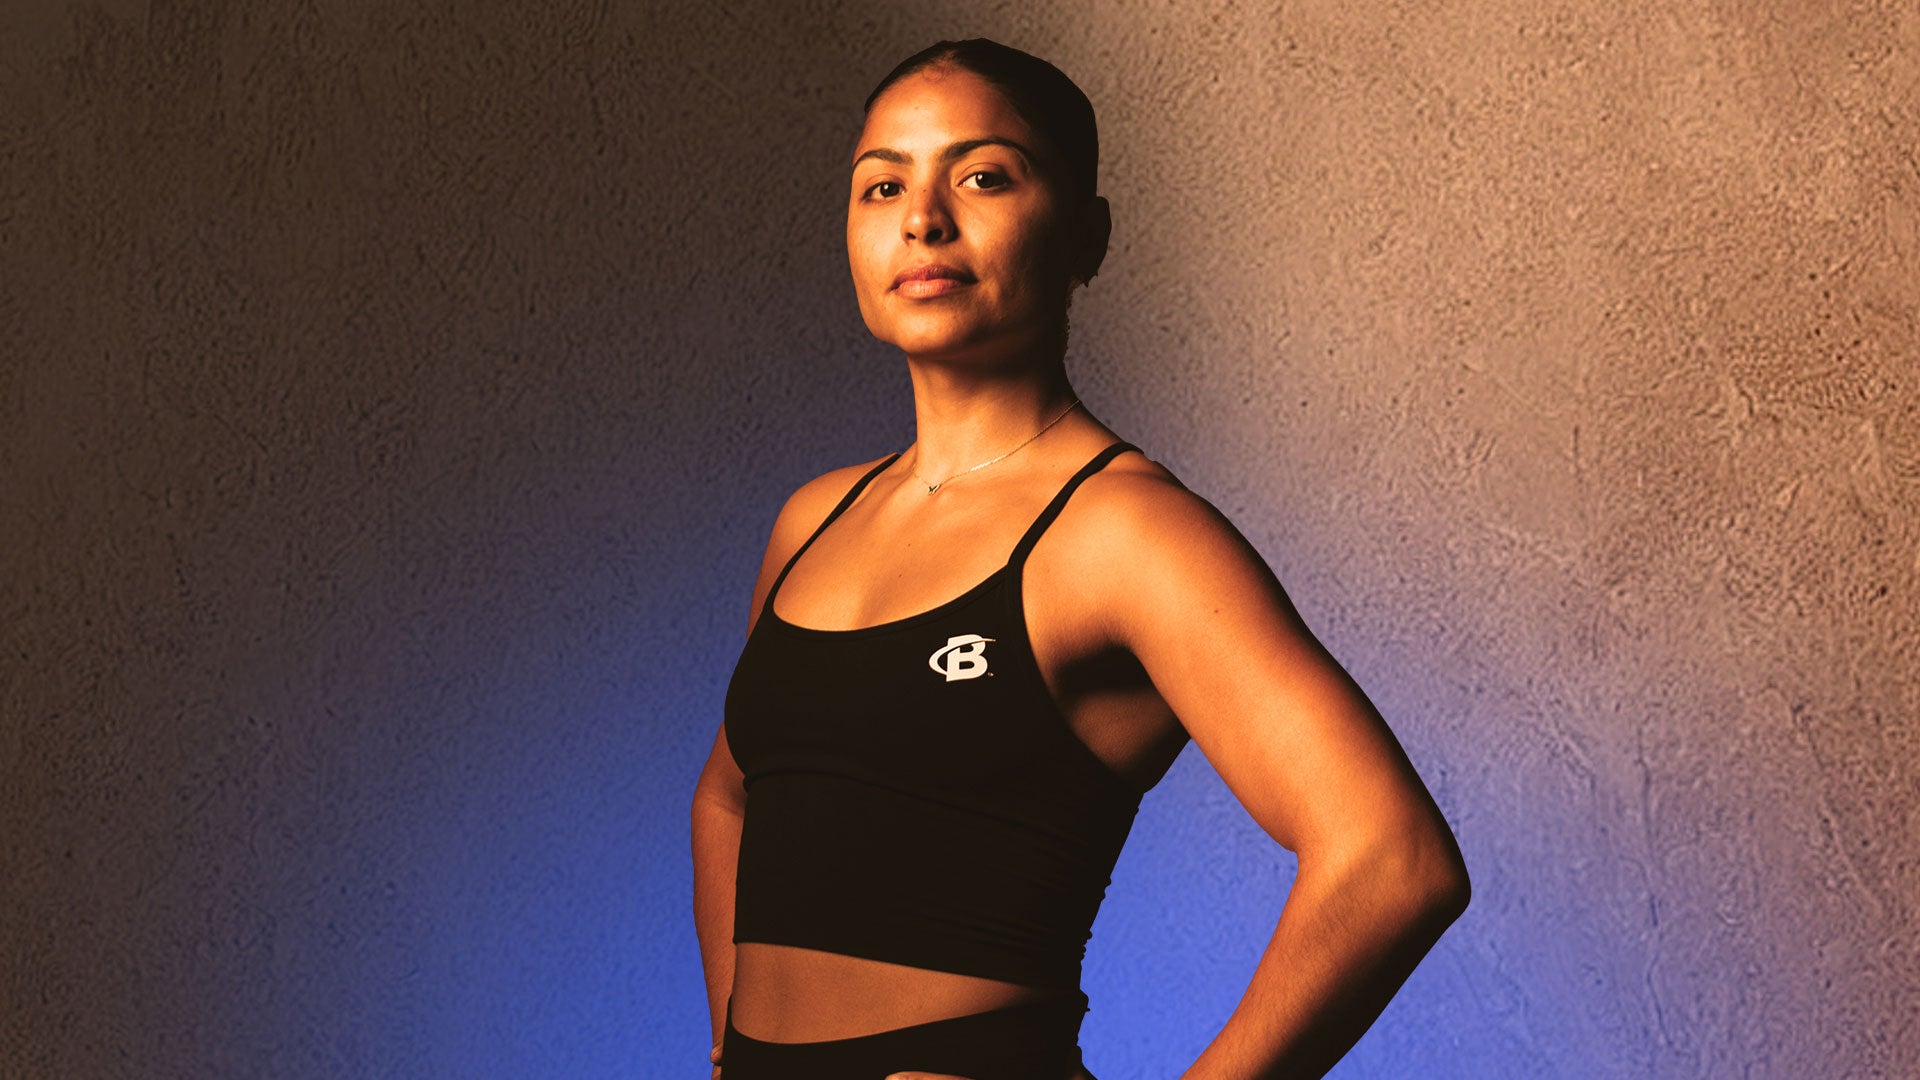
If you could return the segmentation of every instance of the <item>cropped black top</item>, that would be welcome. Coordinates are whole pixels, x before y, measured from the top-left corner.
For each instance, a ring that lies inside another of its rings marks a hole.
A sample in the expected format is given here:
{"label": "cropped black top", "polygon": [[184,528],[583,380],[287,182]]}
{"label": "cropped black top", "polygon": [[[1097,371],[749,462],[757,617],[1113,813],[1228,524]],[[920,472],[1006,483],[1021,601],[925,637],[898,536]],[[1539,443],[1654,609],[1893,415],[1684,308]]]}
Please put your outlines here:
{"label": "cropped black top", "polygon": [[1052,701],[1028,641],[1020,585],[1026,556],[1081,482],[1132,446],[1120,442],[1101,452],[1069,480],[1021,538],[1005,565],[964,594],[923,613],[869,627],[838,631],[796,627],[774,614],[774,597],[797,559],[897,454],[862,477],[781,570],[739,659],[726,694],[724,731],[748,793],[737,870],[733,941],[787,944],[1036,986],[1078,988],[1086,941],[1139,805],[1139,795],[1077,737]]}

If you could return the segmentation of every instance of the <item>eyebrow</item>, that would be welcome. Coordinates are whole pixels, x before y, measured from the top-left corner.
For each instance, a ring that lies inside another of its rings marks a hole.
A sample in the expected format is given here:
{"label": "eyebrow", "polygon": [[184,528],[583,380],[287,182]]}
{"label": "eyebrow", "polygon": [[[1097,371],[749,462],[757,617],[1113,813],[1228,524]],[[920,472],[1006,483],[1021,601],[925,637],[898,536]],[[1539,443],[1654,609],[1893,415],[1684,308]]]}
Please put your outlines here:
{"label": "eyebrow", "polygon": [[[1028,149],[1014,140],[995,136],[989,136],[954,142],[943,149],[938,158],[939,163],[945,163],[985,146],[994,145],[1007,147],[1019,154],[1027,168],[1033,169],[1033,155]],[[858,156],[852,164],[853,169],[867,159],[872,158],[898,165],[910,165],[913,156],[891,148],[879,147],[867,151]]]}

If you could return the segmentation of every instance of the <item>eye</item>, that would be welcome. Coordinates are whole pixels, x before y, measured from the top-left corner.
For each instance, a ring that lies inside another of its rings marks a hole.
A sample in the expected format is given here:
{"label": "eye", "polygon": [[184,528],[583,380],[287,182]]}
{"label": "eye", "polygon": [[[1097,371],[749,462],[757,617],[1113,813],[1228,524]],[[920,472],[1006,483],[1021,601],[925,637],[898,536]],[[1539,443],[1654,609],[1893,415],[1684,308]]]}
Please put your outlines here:
{"label": "eye", "polygon": [[980,190],[993,190],[1007,185],[1009,181],[1004,175],[990,170],[977,170],[964,177],[962,183],[979,178],[983,178],[991,182],[976,186]]}
{"label": "eye", "polygon": [[[884,180],[870,186],[862,192],[862,200],[869,200],[873,198],[875,192],[883,188],[892,188],[896,193],[900,186],[896,181]],[[890,193],[884,193],[879,197],[884,198],[889,197]]]}

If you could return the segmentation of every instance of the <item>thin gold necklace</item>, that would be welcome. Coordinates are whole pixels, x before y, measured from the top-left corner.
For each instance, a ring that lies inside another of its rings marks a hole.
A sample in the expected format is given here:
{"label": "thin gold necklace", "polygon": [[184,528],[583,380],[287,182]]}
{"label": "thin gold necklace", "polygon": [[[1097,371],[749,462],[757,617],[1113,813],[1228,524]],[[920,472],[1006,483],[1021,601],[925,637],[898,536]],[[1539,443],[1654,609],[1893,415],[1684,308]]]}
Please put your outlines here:
{"label": "thin gold necklace", "polygon": [[952,480],[987,467],[1003,460],[1037,439],[1079,405],[1080,401],[1077,397],[1068,406],[1033,435],[1012,449],[994,458],[966,469],[933,483],[929,483],[915,470],[913,474],[916,480],[927,486],[926,494],[930,496]]}

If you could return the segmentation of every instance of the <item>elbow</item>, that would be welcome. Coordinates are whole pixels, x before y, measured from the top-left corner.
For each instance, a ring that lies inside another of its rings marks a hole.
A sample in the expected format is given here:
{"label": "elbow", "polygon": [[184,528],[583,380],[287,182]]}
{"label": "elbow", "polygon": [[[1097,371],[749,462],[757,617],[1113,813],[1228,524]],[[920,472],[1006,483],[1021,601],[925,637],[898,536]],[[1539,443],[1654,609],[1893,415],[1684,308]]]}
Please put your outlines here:
{"label": "elbow", "polygon": [[692,802],[692,813],[697,817],[704,811],[718,811],[736,817],[744,816],[746,801],[731,792],[704,790],[697,790]]}
{"label": "elbow", "polygon": [[1419,936],[1435,938],[1464,913],[1471,899],[1471,881],[1458,845],[1438,814],[1404,817],[1343,839],[1345,844],[1301,848],[1301,875],[1325,875],[1328,888],[1371,887],[1391,919]]}
{"label": "elbow", "polygon": [[1450,925],[1466,911],[1471,898],[1471,883],[1465,863],[1451,834],[1442,827],[1438,835],[1420,845],[1420,852],[1412,861],[1409,875],[1424,916],[1442,930]]}
{"label": "elbow", "polygon": [[1450,925],[1465,913],[1471,898],[1471,883],[1465,866],[1456,850],[1444,871],[1436,875],[1427,888],[1429,914],[1443,927]]}
{"label": "elbow", "polygon": [[1376,838],[1372,845],[1371,872],[1384,882],[1390,882],[1403,918],[1411,925],[1423,928],[1435,937],[1463,915],[1470,901],[1471,884],[1465,863],[1450,831],[1443,825],[1424,827],[1415,824]]}

